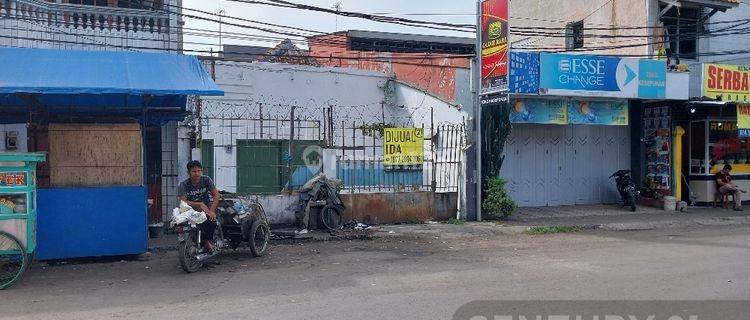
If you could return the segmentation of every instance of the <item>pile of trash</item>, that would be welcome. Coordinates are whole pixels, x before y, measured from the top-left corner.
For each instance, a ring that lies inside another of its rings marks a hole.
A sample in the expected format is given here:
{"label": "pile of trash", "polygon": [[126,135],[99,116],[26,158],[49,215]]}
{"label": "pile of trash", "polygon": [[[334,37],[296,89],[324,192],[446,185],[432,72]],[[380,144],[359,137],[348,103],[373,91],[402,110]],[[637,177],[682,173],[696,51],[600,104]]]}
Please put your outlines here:
{"label": "pile of trash", "polygon": [[245,219],[249,217],[252,212],[249,212],[246,208],[240,201],[228,200],[223,200],[217,208],[217,213],[221,215],[225,223],[231,223],[232,221],[236,224],[241,224]]}
{"label": "pile of trash", "polygon": [[321,173],[311,179],[302,186],[299,191],[299,199],[294,211],[298,226],[302,231],[324,229],[333,230],[339,228],[341,223],[341,216],[346,208],[339,195],[342,184],[340,180],[328,178],[326,175]]}
{"label": "pile of trash", "polygon": [[349,222],[341,226],[341,229],[363,230],[372,230],[373,226],[364,223],[358,222],[359,221],[353,219]]}
{"label": "pile of trash", "polygon": [[180,206],[174,209],[172,213],[171,225],[172,227],[186,223],[189,223],[193,227],[206,221],[207,217],[205,213],[196,211],[193,208],[183,201],[180,201]]}

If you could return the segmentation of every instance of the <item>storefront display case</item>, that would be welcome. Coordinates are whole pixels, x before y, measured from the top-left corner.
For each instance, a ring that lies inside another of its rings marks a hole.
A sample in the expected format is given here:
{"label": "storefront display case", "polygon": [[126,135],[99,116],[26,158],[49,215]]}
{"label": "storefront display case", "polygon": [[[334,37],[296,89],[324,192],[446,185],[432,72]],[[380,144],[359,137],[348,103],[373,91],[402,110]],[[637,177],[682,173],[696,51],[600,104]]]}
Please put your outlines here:
{"label": "storefront display case", "polygon": [[0,153],[0,230],[13,236],[19,240],[28,254],[33,253],[36,247],[36,214],[37,210],[36,201],[36,164],[45,160],[45,154],[29,153]]}
{"label": "storefront display case", "polygon": [[742,187],[750,188],[750,138],[740,138],[736,117],[708,117],[704,119],[690,121],[689,134],[689,183],[690,189],[695,195],[698,203],[709,204],[713,202],[716,190],[715,174],[727,164],[732,166],[731,173],[736,184]]}

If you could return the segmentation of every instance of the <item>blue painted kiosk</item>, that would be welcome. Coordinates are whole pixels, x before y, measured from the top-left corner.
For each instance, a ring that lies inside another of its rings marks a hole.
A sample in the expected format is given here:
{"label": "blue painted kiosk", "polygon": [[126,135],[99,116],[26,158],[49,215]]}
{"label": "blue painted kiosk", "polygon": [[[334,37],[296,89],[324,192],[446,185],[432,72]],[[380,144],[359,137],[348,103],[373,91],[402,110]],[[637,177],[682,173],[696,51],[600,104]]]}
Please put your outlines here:
{"label": "blue painted kiosk", "polygon": [[188,95],[223,95],[195,57],[176,54],[100,51],[85,51],[9,48],[0,48],[0,59],[3,63],[3,71],[0,75],[0,124],[26,124],[29,139],[27,149],[19,151],[48,152],[48,161],[38,167],[36,259],[42,260],[137,254],[147,251],[148,231],[147,192],[148,186],[146,159],[150,154],[160,154],[162,149],[150,147],[147,129],[159,128],[169,121],[184,120]]}

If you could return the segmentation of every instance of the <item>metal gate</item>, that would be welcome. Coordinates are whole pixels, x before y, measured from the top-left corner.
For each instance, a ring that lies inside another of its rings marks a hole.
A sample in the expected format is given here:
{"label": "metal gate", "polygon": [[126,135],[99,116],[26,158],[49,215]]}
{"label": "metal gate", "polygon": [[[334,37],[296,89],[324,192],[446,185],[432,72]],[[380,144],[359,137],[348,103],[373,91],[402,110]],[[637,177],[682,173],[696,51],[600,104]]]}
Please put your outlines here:
{"label": "metal gate", "polygon": [[613,181],[608,178],[614,171],[630,168],[630,146],[629,127],[625,126],[557,125],[516,124],[507,140],[505,150],[506,157],[500,175],[508,181],[508,191],[521,207],[572,205],[612,203],[617,202],[617,192]]}

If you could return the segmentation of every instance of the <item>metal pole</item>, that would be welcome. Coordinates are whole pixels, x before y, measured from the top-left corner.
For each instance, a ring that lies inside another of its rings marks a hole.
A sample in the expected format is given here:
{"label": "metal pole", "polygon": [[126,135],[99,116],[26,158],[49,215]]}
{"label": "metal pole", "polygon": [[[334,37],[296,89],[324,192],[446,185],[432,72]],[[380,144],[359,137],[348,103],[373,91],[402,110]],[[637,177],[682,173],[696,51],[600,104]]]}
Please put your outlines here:
{"label": "metal pole", "polygon": [[295,106],[292,106],[290,116],[290,134],[288,146],[288,158],[284,160],[288,161],[287,168],[288,175],[287,178],[287,191],[291,191],[292,189],[293,164],[294,160],[294,145],[295,129]]}
{"label": "metal pole", "polygon": [[476,55],[476,67],[474,71],[475,88],[475,112],[474,116],[475,128],[475,146],[476,158],[474,180],[476,184],[476,217],[477,221],[482,221],[482,136],[481,132],[482,126],[482,106],[481,102],[482,80],[482,51],[481,38],[482,32],[481,27],[482,16],[481,5],[481,1],[477,1],[477,24],[476,45],[475,49]]}

